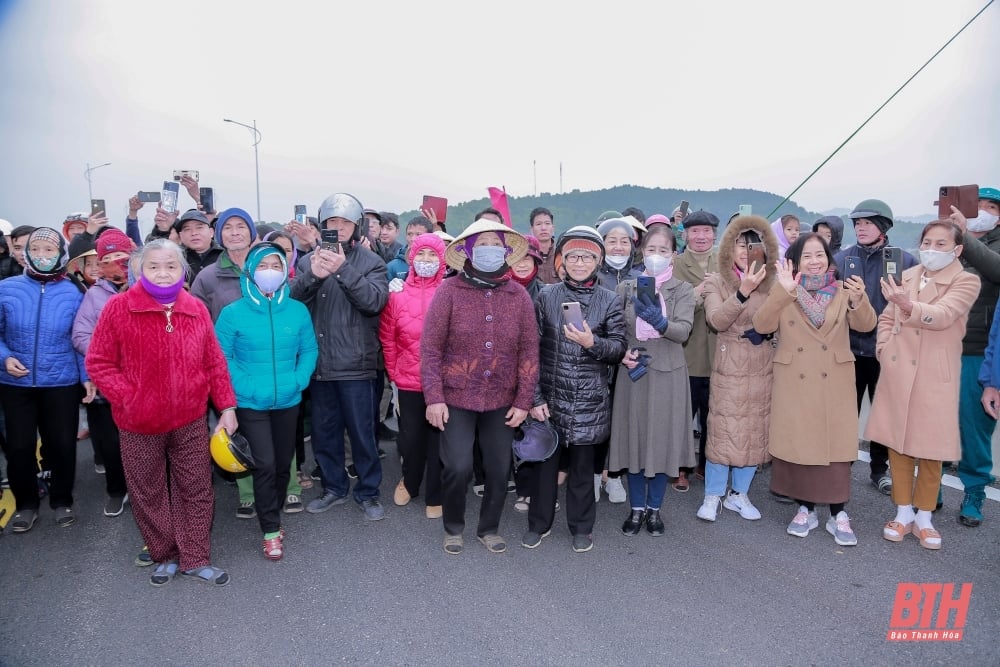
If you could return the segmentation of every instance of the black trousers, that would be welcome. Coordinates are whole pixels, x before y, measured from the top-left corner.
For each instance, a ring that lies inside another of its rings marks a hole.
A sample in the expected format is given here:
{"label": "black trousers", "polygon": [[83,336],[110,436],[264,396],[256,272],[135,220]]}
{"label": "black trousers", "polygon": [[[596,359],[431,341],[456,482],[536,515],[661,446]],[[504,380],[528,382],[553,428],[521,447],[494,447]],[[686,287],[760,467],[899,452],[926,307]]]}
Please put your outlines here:
{"label": "black trousers", "polygon": [[422,392],[410,391],[399,389],[398,393],[399,409],[397,447],[402,460],[403,482],[409,494],[413,497],[419,495],[421,485],[426,479],[426,492],[425,499],[427,505],[441,505],[441,462],[439,446],[441,432],[429,424],[426,419],[426,403]]}
{"label": "black trousers", "polygon": [[22,387],[0,384],[0,399],[5,415],[7,434],[8,477],[11,490],[14,494],[18,511],[27,509],[38,511],[39,505],[37,480],[38,466],[36,457],[37,437],[41,437],[46,453],[45,464],[51,475],[49,486],[49,502],[52,509],[73,506],[73,490],[75,481],[77,433],[79,422],[79,407],[83,392],[80,384],[58,387]]}
{"label": "black trousers", "polygon": [[[860,414],[861,407],[866,391],[871,399],[873,399],[880,374],[880,363],[873,357],[856,356],[855,363],[855,371],[858,409]],[[871,478],[876,479],[886,474],[888,467],[888,449],[883,444],[871,441],[869,447],[871,461],[870,466]]]}
{"label": "black trousers", "polygon": [[505,426],[507,407],[485,412],[474,412],[449,406],[449,419],[440,437],[440,451],[442,467],[442,490],[443,520],[445,532],[450,535],[460,535],[464,531],[467,491],[473,472],[473,443],[477,427],[483,466],[485,487],[477,529],[478,537],[497,533],[506,495],[506,486],[512,458],[512,446],[514,430]]}
{"label": "black trousers", "polygon": [[[594,445],[571,445],[566,447],[569,463],[566,496],[566,508],[567,522],[572,535],[591,535],[596,517],[596,506],[593,483]],[[558,476],[560,457],[558,452],[546,461],[522,464],[522,467],[531,467],[533,474],[529,475],[534,487],[529,494],[531,498],[528,515],[528,526],[530,531],[542,534],[552,528],[558,491]]]}
{"label": "black trousers", "polygon": [[291,461],[295,453],[295,436],[299,405],[290,408],[266,411],[238,408],[237,415],[240,433],[249,441],[256,465],[252,472],[255,507],[261,529],[264,533],[277,532],[280,528],[280,512],[289,481]]}
{"label": "black trousers", "polygon": [[109,403],[96,401],[86,405],[87,418],[89,423],[90,437],[95,450],[102,457],[105,468],[105,476],[106,490],[108,496],[119,498],[124,496],[127,490],[121,455],[119,430],[112,417],[111,407]]}
{"label": "black trousers", "polygon": [[709,405],[710,378],[690,376],[689,380],[692,403],[692,416],[698,413],[700,437],[698,445],[698,468],[704,471],[706,460],[705,452],[707,439],[707,421]]}

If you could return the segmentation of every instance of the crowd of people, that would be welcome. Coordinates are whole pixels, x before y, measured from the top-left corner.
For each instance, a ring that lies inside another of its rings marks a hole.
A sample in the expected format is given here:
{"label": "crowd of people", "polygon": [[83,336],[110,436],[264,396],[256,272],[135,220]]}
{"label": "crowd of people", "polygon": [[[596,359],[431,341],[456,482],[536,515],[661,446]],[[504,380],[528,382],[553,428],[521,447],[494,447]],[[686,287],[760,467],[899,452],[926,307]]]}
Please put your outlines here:
{"label": "crowd of people", "polygon": [[[954,461],[964,488],[959,523],[978,527],[992,467],[991,440],[1000,405],[997,303],[1000,291],[1000,190],[982,188],[978,217],[969,220],[958,210],[923,227],[917,255],[887,253],[894,214],[883,200],[864,199],[848,215],[858,242],[843,249],[844,219],[829,215],[806,227],[792,214],[773,221],[737,212],[723,226],[713,212],[681,210],[647,216],[634,206],[558,233],[551,210],[534,208],[525,235],[490,207],[453,238],[430,209],[401,226],[397,215],[365,208],[355,196],[337,192],[320,203],[318,217],[267,226],[240,209],[156,211],[153,230],[142,239],[136,214],[144,204],[133,196],[122,232],[101,213],[68,215],[61,228],[0,225],[0,441],[17,510],[9,522],[15,534],[32,530],[46,496],[57,527],[72,526],[78,438],[89,434],[106,485],[105,516],[118,517],[129,504],[145,544],[135,563],[154,566],[150,582],[161,587],[178,574],[219,587],[230,577],[210,556],[215,474],[233,479],[236,517],[258,520],[264,558],[279,561],[286,550],[282,514],[321,513],[352,501],[369,521],[383,520],[381,439],[396,439],[402,472],[391,498],[400,507],[422,496],[426,518],[442,522],[444,552],[462,554],[469,485],[481,499],[475,537],[493,554],[507,550],[499,525],[509,491],[526,520],[520,546],[534,550],[553,530],[562,508],[575,553],[592,550],[597,502],[627,503],[621,534],[663,536],[665,496],[705,481],[698,519],[716,522],[720,506],[751,522],[762,517],[750,497],[768,493],[791,506],[787,534],[803,538],[820,525],[816,506],[829,506],[825,529],[840,546],[857,545],[848,510],[862,403],[868,395],[872,412],[865,428],[872,486],[892,498],[882,536],[895,543],[912,534],[926,550],[942,548],[932,514],[941,507],[942,465]],[[753,486],[757,470],[770,465],[770,489]],[[317,495],[305,503],[302,494],[316,485]],[[317,465],[306,465],[308,441]]]}

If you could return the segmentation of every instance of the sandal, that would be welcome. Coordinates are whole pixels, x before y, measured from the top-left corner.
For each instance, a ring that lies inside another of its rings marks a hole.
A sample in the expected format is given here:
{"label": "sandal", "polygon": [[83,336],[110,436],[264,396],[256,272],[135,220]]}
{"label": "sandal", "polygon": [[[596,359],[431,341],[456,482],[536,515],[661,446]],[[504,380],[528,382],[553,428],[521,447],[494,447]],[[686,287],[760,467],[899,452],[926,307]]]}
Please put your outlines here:
{"label": "sandal", "polygon": [[220,587],[228,584],[230,580],[229,576],[224,570],[210,565],[206,565],[198,568],[184,571],[183,575],[192,579],[205,583]]}
{"label": "sandal", "polygon": [[457,555],[462,553],[463,549],[463,539],[462,535],[452,535],[446,534],[444,538],[444,548],[445,552],[451,555]]}
{"label": "sandal", "polygon": [[[912,528],[912,532],[914,536],[918,537],[921,547],[931,550],[938,550],[942,547],[940,533],[936,530],[932,528],[920,529],[914,521]],[[937,540],[933,543],[931,540]]]}
{"label": "sandal", "polygon": [[519,512],[527,512],[530,507],[530,497],[518,496],[514,504],[514,509]]}
{"label": "sandal", "polygon": [[150,578],[150,583],[154,586],[163,586],[167,584],[173,579],[177,572],[178,568],[178,563],[173,560],[168,562],[159,563]]}
{"label": "sandal", "polygon": [[313,486],[313,481],[308,473],[302,472],[304,471],[299,471],[297,475],[300,486],[304,489],[311,489]]}
{"label": "sandal", "polygon": [[894,520],[887,523],[883,528],[883,535],[884,539],[894,542],[902,542],[906,534],[910,532],[912,523],[910,524],[903,524]]}
{"label": "sandal", "polygon": [[16,533],[21,533],[29,531],[33,526],[37,518],[37,512],[30,509],[24,509],[14,514],[11,520],[12,531]]}
{"label": "sandal", "polygon": [[689,483],[685,472],[680,472],[678,477],[671,483],[671,487],[678,492],[684,493],[688,492],[689,488]]}
{"label": "sandal", "polygon": [[266,558],[273,561],[279,561],[283,556],[283,539],[281,535],[277,537],[263,540],[263,550]]}
{"label": "sandal", "polygon": [[487,549],[490,553],[502,553],[506,551],[506,544],[502,537],[496,534],[487,534],[489,535],[479,536],[478,539]]}

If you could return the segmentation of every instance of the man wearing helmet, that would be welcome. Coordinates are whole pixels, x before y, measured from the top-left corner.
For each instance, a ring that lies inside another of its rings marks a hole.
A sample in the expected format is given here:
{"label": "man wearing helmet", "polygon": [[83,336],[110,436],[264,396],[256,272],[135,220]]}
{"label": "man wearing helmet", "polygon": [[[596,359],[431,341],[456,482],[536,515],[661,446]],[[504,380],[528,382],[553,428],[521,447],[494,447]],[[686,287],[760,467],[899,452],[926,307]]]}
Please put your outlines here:
{"label": "man wearing helmet", "polygon": [[[859,267],[853,273],[860,272],[868,298],[878,317],[889,304],[881,291],[882,263],[882,249],[888,245],[887,232],[893,225],[893,213],[885,202],[875,199],[868,199],[859,203],[850,214],[854,227],[857,243],[837,253],[835,259],[838,275],[842,281],[852,273],[847,270],[848,258]],[[850,330],[851,350],[855,357],[855,374],[858,406],[859,412],[866,392],[871,400],[874,396],[880,372],[880,364],[875,355],[877,332],[877,328],[865,332]],[[890,495],[893,483],[888,473],[888,449],[879,442],[869,442],[870,476],[873,485],[883,494]],[[915,266],[918,262],[911,254],[902,252],[903,270]]]}
{"label": "man wearing helmet", "polygon": [[325,243],[300,261],[291,288],[292,297],[306,304],[309,309],[319,345],[319,359],[310,386],[312,405],[312,445],[322,473],[323,493],[306,507],[309,513],[324,512],[348,499],[349,481],[345,467],[344,432],[345,426],[351,441],[353,460],[358,476],[352,495],[369,520],[384,519],[384,510],[378,498],[382,474],[375,438],[374,409],[379,349],[378,333],[379,315],[389,298],[385,262],[362,244],[363,206],[354,196],[339,192],[329,197],[320,205],[318,218],[323,229],[337,231],[339,241],[335,244]]}
{"label": "man wearing helmet", "polygon": [[[963,232],[963,252],[959,258],[966,270],[979,276],[981,280],[981,290],[970,311],[963,344],[959,409],[961,444],[961,459],[957,470],[965,491],[958,519],[964,525],[971,527],[979,526],[983,520],[982,509],[986,485],[990,483],[993,464],[992,455],[992,435],[997,422],[985,412],[979,402],[983,387],[990,387],[993,381],[989,369],[981,369],[1000,291],[1000,190],[993,188],[981,188],[979,194],[979,215],[968,221],[954,206],[950,218]],[[979,379],[985,380],[981,388]]]}

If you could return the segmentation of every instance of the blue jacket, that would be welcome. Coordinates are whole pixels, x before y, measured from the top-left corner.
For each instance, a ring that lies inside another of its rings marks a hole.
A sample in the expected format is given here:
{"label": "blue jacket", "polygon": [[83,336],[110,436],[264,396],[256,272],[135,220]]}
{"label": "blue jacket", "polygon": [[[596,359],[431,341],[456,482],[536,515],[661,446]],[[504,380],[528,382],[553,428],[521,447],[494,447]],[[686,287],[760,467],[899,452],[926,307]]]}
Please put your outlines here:
{"label": "blue jacket", "polygon": [[[851,257],[857,258],[862,269],[862,276],[868,298],[878,317],[887,306],[887,302],[882,294],[880,282],[882,275],[882,250],[888,243],[874,248],[854,245],[842,250],[834,256],[837,270],[837,277],[842,281],[846,275],[846,258]],[[876,358],[875,352],[878,326],[867,333],[850,330],[851,351],[856,356]],[[914,266],[919,262],[905,250],[902,254],[903,271]]]}
{"label": "blue jacket", "polygon": [[984,358],[978,376],[979,384],[985,387],[1000,388],[1000,355],[997,350],[998,340],[1000,336],[1000,304],[999,301],[994,311],[991,327],[989,331],[988,342],[984,352]]}
{"label": "blue jacket", "polygon": [[73,322],[84,295],[72,281],[65,278],[45,282],[41,282],[27,275],[19,275],[0,281],[0,363],[13,356],[29,370],[29,374],[19,379],[7,373],[5,367],[0,367],[0,383],[23,387],[56,387],[72,385],[89,380],[84,367],[84,357],[73,348],[71,337]]}
{"label": "blue jacket", "polygon": [[226,359],[238,407],[263,411],[289,408],[301,403],[301,393],[308,385],[317,362],[318,348],[309,312],[305,305],[291,298],[287,281],[287,266],[284,254],[280,254],[286,277],[286,281],[270,299],[263,295],[252,280],[254,272],[263,256],[275,252],[269,243],[251,249],[240,281],[243,297],[223,308],[215,324],[216,335]]}
{"label": "blue jacket", "polygon": [[396,278],[406,281],[409,271],[409,265],[407,261],[407,254],[408,246],[400,249],[395,258],[390,261],[387,265],[387,277],[390,282]]}

